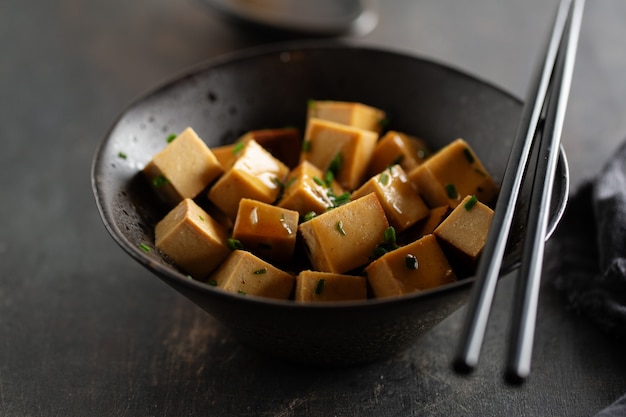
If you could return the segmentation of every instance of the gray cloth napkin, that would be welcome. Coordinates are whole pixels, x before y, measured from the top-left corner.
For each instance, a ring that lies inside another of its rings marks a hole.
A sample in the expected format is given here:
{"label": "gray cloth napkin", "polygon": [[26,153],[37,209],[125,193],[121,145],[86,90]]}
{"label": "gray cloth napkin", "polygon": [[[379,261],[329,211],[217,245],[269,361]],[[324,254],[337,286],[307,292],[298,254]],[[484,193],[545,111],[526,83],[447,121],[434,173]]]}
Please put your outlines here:
{"label": "gray cloth napkin", "polygon": [[[547,266],[554,287],[565,295],[567,307],[587,317],[608,333],[612,335],[622,344],[626,339],[626,143],[624,143],[609,160],[597,177],[584,183],[571,197],[567,209],[556,233],[550,242],[551,250],[557,250],[561,255],[552,258]],[[597,417],[626,416],[626,394],[620,399],[597,415]]]}

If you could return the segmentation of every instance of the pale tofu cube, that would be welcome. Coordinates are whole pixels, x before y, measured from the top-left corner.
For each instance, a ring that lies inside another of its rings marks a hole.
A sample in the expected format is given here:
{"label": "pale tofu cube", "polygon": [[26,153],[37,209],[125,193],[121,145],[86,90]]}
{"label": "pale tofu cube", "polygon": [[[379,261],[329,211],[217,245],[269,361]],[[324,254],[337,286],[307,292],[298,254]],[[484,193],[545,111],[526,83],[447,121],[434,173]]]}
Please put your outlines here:
{"label": "pale tofu cube", "polygon": [[434,231],[434,233],[448,257],[458,271],[463,275],[470,275],[474,273],[480,255],[485,245],[493,217],[493,210],[481,202],[474,196],[466,196],[462,201]]}
{"label": "pale tofu cube", "polygon": [[299,228],[308,252],[308,256],[314,269],[325,272],[345,273],[368,263],[378,244],[383,240],[385,231],[389,225],[383,209],[376,195],[372,193],[315,217],[301,224]]}
{"label": "pale tofu cube", "polygon": [[211,148],[211,150],[222,167],[224,171],[229,170],[237,159],[239,153],[243,147],[243,143],[234,143]]}
{"label": "pale tofu cube", "polygon": [[371,177],[381,172],[388,167],[398,163],[407,173],[410,172],[424,162],[431,153],[429,148],[423,140],[401,132],[395,131],[389,131],[377,142],[368,170],[368,175]]}
{"label": "pale tofu cube", "polygon": [[223,172],[222,166],[212,152],[192,128],[186,128],[160,152],[155,155],[142,171],[162,199],[172,205],[176,205],[185,198],[194,198]]}
{"label": "pale tofu cube", "polygon": [[356,199],[361,197],[370,193],[375,193],[380,201],[389,222],[397,232],[403,231],[425,217],[429,214],[429,209],[420,196],[416,187],[408,178],[401,166],[397,165],[393,165],[367,181],[364,185],[352,193],[352,199]]}
{"label": "pale tofu cube", "polygon": [[240,241],[244,248],[267,260],[279,262],[287,262],[292,258],[294,251],[298,229],[299,213],[295,211],[286,209],[249,199],[241,199],[232,234],[232,238]]}
{"label": "pale tofu cube", "polygon": [[221,289],[243,295],[251,295],[286,300],[290,298],[295,282],[294,276],[273,266],[269,263],[259,258],[250,252],[242,250],[235,250],[225,260],[207,282]]}
{"label": "pale tofu cube", "polygon": [[309,161],[323,171],[332,171],[336,179],[342,187],[349,191],[356,189],[363,181],[379,135],[372,131],[311,117],[308,121],[304,137],[300,161]]}
{"label": "pale tofu cube", "polygon": [[182,201],[165,216],[155,227],[155,245],[163,252],[174,261],[176,265],[194,278],[201,280],[210,274],[228,255],[230,251],[226,245],[227,230],[200,207],[191,199],[187,198]]}
{"label": "pale tofu cube", "polygon": [[385,112],[377,108],[371,106],[356,102],[333,101],[327,100],[310,100],[308,104],[307,118],[317,118],[331,121],[380,133],[386,121],[386,117]]}
{"label": "pale tofu cube", "polygon": [[277,204],[280,207],[286,208],[297,211],[302,217],[311,211],[319,215],[328,209],[337,205],[337,197],[342,197],[344,193],[343,188],[333,178],[329,181],[321,170],[309,162],[304,161],[291,171],[286,181],[282,197]]}
{"label": "pale tofu cube", "polygon": [[367,285],[365,277],[308,270],[300,272],[296,278],[295,301],[307,303],[314,302],[347,301],[363,300],[367,299]]}
{"label": "pale tofu cube", "polygon": [[466,195],[476,195],[478,199],[488,205],[493,203],[498,192],[498,188],[491,176],[468,144],[463,139],[457,139],[434,154],[422,164],[409,173],[409,178],[417,184],[419,190],[427,204],[431,207],[447,205],[454,209]]}
{"label": "pale tofu cube", "polygon": [[254,140],[248,140],[244,145],[237,159],[229,170],[219,178],[209,191],[208,196],[210,201],[232,219],[236,218],[239,202],[242,198],[248,198],[271,204],[276,200],[289,170],[283,163],[274,157]]}
{"label": "pale tofu cube", "polygon": [[430,289],[456,281],[456,275],[438,243],[436,238],[431,234],[424,237],[410,244],[386,253],[366,267],[365,272],[373,294],[376,298],[393,297]]}

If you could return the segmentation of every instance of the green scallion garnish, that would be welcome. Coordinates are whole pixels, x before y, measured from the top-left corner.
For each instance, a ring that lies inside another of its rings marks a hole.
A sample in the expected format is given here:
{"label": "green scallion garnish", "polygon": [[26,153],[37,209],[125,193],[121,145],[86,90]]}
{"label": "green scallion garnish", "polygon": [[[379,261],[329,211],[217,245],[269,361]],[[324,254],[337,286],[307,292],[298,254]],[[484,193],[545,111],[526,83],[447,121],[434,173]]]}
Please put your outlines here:
{"label": "green scallion garnish", "polygon": [[453,199],[454,199],[458,198],[458,194],[454,184],[446,184],[445,187],[448,197],[448,198]]}
{"label": "green scallion garnish", "polygon": [[245,146],[245,143],[243,142],[239,142],[235,144],[232,151],[234,155],[236,155],[242,151]]}
{"label": "green scallion garnish", "polygon": [[315,176],[314,175],[313,180],[316,184],[320,186],[324,186],[325,185],[324,181],[322,181],[319,177]]}
{"label": "green scallion garnish", "polygon": [[243,250],[244,248],[243,244],[237,239],[232,238],[228,238],[226,241],[227,246],[232,250]]}
{"label": "green scallion garnish", "polygon": [[382,185],[387,186],[389,182],[389,176],[386,172],[382,172],[379,177],[379,181]]}
{"label": "green scallion garnish", "polygon": [[315,294],[318,295],[320,295],[323,291],[325,284],[325,279],[319,279],[316,286],[315,290]]}
{"label": "green scallion garnish", "polygon": [[139,246],[144,252],[149,253],[150,253],[151,249],[148,245],[144,243],[140,243]]}
{"label": "green scallion garnish", "polygon": [[344,236],[346,235],[346,231],[344,230],[342,221],[340,220],[339,220],[336,225],[337,230],[340,234]]}
{"label": "green scallion garnish", "polygon": [[304,140],[302,144],[302,152],[309,153],[311,149],[311,141],[309,140]]}
{"label": "green scallion garnish", "polygon": [[162,175],[157,175],[152,181],[153,186],[157,188],[161,187],[169,183],[169,181],[166,177]]}
{"label": "green scallion garnish", "polygon": [[414,270],[418,269],[418,263],[417,259],[414,255],[410,254],[407,254],[405,258],[405,265],[407,269]]}
{"label": "green scallion garnish", "polygon": [[121,151],[119,152],[118,153],[118,157],[122,159],[127,159],[127,157],[126,153],[125,153]]}
{"label": "green scallion garnish", "polygon": [[264,268],[257,270],[252,273],[256,275],[266,274],[267,272],[267,268]]}
{"label": "green scallion garnish", "polygon": [[475,158],[470,149],[469,148],[465,148],[464,147],[463,152],[466,158],[470,164],[474,163],[475,159]]}
{"label": "green scallion garnish", "polygon": [[386,244],[391,245],[395,245],[396,243],[396,234],[395,229],[392,225],[385,230],[384,235],[384,240]]}
{"label": "green scallion garnish", "polygon": [[478,201],[477,197],[474,195],[472,195],[468,201],[464,204],[464,207],[466,211],[470,211],[476,204]]}
{"label": "green scallion garnish", "polygon": [[338,152],[334,157],[330,163],[328,170],[332,172],[336,177],[343,165],[343,159],[342,154]]}
{"label": "green scallion garnish", "polygon": [[172,141],[176,139],[177,135],[175,134],[171,134],[169,135],[168,135],[166,139],[167,143],[171,143]]}
{"label": "green scallion garnish", "polygon": [[317,214],[313,211],[309,211],[303,216],[302,221],[303,222],[309,221],[310,220],[317,216]]}
{"label": "green scallion garnish", "polygon": [[214,279],[209,279],[207,282],[207,284],[213,286],[217,286],[217,281]]}

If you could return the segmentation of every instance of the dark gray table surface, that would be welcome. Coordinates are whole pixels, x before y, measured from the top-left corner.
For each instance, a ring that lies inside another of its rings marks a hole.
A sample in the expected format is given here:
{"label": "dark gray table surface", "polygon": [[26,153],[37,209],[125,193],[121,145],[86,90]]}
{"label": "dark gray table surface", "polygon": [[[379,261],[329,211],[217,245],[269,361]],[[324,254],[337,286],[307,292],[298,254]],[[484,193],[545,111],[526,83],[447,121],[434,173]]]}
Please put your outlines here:
{"label": "dark gray table surface", "polygon": [[[0,10],[0,416],[414,416],[463,415],[590,416],[626,392],[626,359],[624,347],[599,331],[591,323],[567,311],[560,296],[544,285],[540,302],[532,375],[525,385],[516,388],[504,384],[501,374],[513,277],[501,280],[479,368],[470,377],[459,377],[450,370],[450,362],[465,311],[464,307],[402,354],[381,363],[346,369],[310,369],[273,362],[240,346],[222,326],[126,256],[107,234],[96,211],[89,178],[93,151],[114,120],[132,99],[194,63],[231,51],[284,38],[275,34],[245,29],[226,20],[198,0],[123,1],[119,0],[2,0]],[[474,0],[386,0],[381,3],[379,24],[371,33],[354,40],[418,54],[461,69],[523,97],[553,17],[557,1]],[[570,163],[573,187],[596,172],[626,135],[626,1],[604,0],[587,3],[563,139]]]}

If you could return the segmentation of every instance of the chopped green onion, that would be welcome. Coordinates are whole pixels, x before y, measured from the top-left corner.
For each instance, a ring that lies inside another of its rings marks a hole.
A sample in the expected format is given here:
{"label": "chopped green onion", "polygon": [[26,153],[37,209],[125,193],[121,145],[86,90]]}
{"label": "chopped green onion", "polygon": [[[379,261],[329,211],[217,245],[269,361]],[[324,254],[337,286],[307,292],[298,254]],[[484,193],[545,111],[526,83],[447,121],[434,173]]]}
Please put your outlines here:
{"label": "chopped green onion", "polygon": [[302,223],[310,220],[317,216],[317,214],[313,211],[308,211],[303,217]]}
{"label": "chopped green onion", "polygon": [[245,146],[245,143],[243,142],[239,142],[235,144],[232,151],[234,155],[236,155],[242,151]]}
{"label": "chopped green onion", "polygon": [[417,259],[414,255],[410,254],[407,254],[405,258],[405,265],[407,269],[415,270],[418,269],[418,263]]}
{"label": "chopped green onion", "polygon": [[331,187],[334,180],[334,176],[333,172],[329,170],[325,174],[325,184],[327,187]]}
{"label": "chopped green onion", "polygon": [[127,157],[126,153],[125,153],[121,151],[119,152],[118,153],[118,157],[122,159],[127,159]]}
{"label": "chopped green onion", "polygon": [[349,192],[345,192],[339,196],[334,195],[334,193],[328,193],[328,194],[332,201],[333,201],[334,207],[338,207],[350,201],[350,194]]}
{"label": "chopped green onion", "polygon": [[448,197],[448,198],[453,199],[458,198],[458,194],[454,184],[446,184],[445,187]]}
{"label": "chopped green onion", "polygon": [[316,184],[320,186],[324,186],[325,185],[324,181],[323,181],[319,178],[316,176],[315,177],[314,175],[313,180]]}
{"label": "chopped green onion", "polygon": [[202,215],[198,215],[200,221],[204,222],[205,220],[205,219]]}
{"label": "chopped green onion", "polygon": [[151,249],[149,246],[144,243],[140,243],[139,246],[141,249],[147,253],[150,253]]}
{"label": "chopped green onion", "polygon": [[266,274],[267,272],[267,268],[264,268],[257,270],[252,273],[256,275]]}
{"label": "chopped green onion", "polygon": [[385,186],[387,186],[389,182],[389,175],[385,172],[384,172],[380,174],[379,178],[379,182]]}
{"label": "chopped green onion", "polygon": [[171,143],[172,141],[176,139],[177,135],[175,134],[171,134],[169,135],[168,135],[166,139],[167,143]]}
{"label": "chopped green onion", "polygon": [[396,234],[395,230],[393,226],[390,226],[385,230],[384,235],[384,239],[385,243],[391,245],[395,245],[396,243]]}
{"label": "chopped green onion", "polygon": [[470,164],[475,162],[475,158],[470,149],[466,147],[466,148],[463,149],[463,152],[466,158]]}
{"label": "chopped green onion", "polygon": [[386,128],[390,123],[389,119],[385,117],[385,118],[380,119],[378,123],[382,128]]}
{"label": "chopped green onion", "polygon": [[315,290],[315,294],[318,295],[320,295],[323,291],[325,284],[325,279],[319,279],[316,286]]}
{"label": "chopped green onion", "polygon": [[311,141],[309,140],[304,140],[302,144],[302,152],[309,153],[311,149]]}
{"label": "chopped green onion", "polygon": [[330,163],[328,170],[332,172],[336,177],[343,165],[343,159],[342,154],[338,152],[334,157]]}
{"label": "chopped green onion", "polygon": [[237,293],[241,295],[247,295],[245,291],[241,290],[238,290]]}
{"label": "chopped green onion", "polygon": [[243,250],[244,248],[243,244],[237,239],[232,238],[228,238],[226,241],[227,246],[232,250]]}
{"label": "chopped green onion", "polygon": [[478,201],[477,197],[474,195],[472,195],[468,201],[464,204],[464,207],[466,211],[470,211],[476,204]]}
{"label": "chopped green onion", "polygon": [[341,220],[339,220],[336,225],[336,227],[339,233],[344,236],[346,235],[346,233],[343,227],[343,224]]}
{"label": "chopped green onion", "polygon": [[152,183],[154,187],[158,188],[169,183],[169,181],[166,177],[162,175],[158,175],[153,179]]}
{"label": "chopped green onion", "polygon": [[314,108],[316,104],[316,100],[312,99],[308,99],[307,102],[307,106],[309,109],[313,109]]}
{"label": "chopped green onion", "polygon": [[296,176],[289,178],[287,182],[286,182],[284,187],[287,188],[291,186],[294,182],[296,182],[298,177]]}
{"label": "chopped green onion", "polygon": [[207,282],[207,284],[213,286],[217,286],[217,281],[214,279],[209,279]]}

